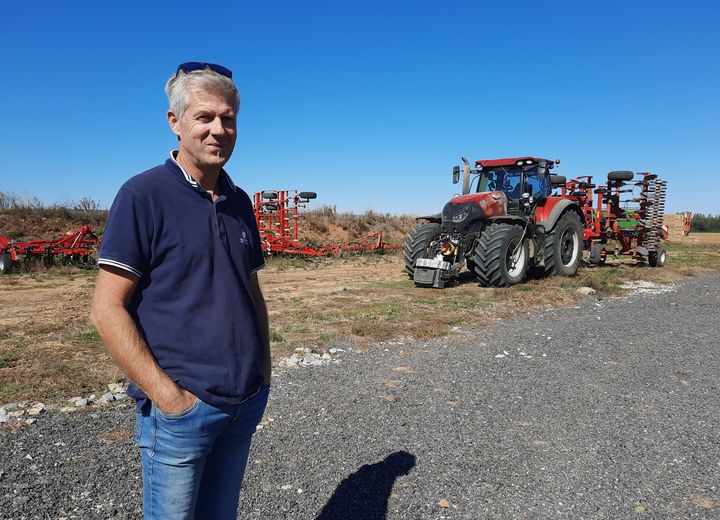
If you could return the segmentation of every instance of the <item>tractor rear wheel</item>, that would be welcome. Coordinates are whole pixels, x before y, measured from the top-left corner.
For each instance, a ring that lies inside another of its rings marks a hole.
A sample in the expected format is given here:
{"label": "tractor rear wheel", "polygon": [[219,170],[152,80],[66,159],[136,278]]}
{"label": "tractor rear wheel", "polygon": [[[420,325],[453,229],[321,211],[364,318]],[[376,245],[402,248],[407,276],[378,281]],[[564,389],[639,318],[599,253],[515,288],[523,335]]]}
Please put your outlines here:
{"label": "tractor rear wheel", "polygon": [[663,267],[665,264],[667,255],[666,250],[662,247],[658,247],[658,249],[654,251],[650,251],[648,255],[648,262],[651,267]]}
{"label": "tractor rear wheel", "polygon": [[522,226],[503,223],[493,223],[483,231],[475,246],[473,260],[475,272],[482,286],[505,287],[519,283],[524,279],[529,263],[529,248],[528,241],[524,239],[524,230]]}
{"label": "tractor rear wheel", "polygon": [[0,255],[0,274],[3,274],[9,272],[12,266],[12,261],[10,255],[6,253],[3,253],[5,254]]}
{"label": "tractor rear wheel", "polygon": [[576,274],[580,264],[583,232],[580,218],[575,212],[566,212],[558,221],[553,229],[546,237],[544,251],[545,275],[572,276]]}
{"label": "tractor rear wheel", "polygon": [[414,228],[408,235],[405,240],[403,254],[404,258],[405,270],[411,280],[414,278],[415,263],[418,258],[427,258],[430,256],[429,247],[433,240],[439,236],[440,232],[440,223],[424,223]]}

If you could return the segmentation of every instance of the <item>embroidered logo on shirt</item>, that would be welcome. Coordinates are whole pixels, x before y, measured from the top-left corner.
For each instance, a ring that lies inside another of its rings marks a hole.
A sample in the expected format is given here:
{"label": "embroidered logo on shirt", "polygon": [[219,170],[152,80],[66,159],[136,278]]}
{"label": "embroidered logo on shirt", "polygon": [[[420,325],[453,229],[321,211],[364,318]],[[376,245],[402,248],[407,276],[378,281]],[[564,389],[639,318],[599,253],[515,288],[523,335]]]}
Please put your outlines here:
{"label": "embroidered logo on shirt", "polygon": [[247,235],[245,231],[243,231],[239,240],[241,244],[248,246],[249,245],[249,241]]}

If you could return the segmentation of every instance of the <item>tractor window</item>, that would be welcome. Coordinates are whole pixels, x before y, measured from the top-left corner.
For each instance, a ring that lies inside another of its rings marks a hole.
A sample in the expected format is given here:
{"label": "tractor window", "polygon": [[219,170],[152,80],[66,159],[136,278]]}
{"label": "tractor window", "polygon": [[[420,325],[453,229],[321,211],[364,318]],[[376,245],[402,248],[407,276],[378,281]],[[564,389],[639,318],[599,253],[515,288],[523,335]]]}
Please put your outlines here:
{"label": "tractor window", "polygon": [[532,170],[534,171],[527,172],[526,183],[527,192],[536,197],[539,195],[545,195],[548,193],[547,176],[543,176],[542,178],[538,177],[536,170]]}
{"label": "tractor window", "polygon": [[500,167],[502,168],[483,170],[481,173],[480,179],[478,183],[477,192],[500,191],[504,191],[511,199],[514,192],[521,189],[520,185],[521,173],[520,168],[512,167]]}

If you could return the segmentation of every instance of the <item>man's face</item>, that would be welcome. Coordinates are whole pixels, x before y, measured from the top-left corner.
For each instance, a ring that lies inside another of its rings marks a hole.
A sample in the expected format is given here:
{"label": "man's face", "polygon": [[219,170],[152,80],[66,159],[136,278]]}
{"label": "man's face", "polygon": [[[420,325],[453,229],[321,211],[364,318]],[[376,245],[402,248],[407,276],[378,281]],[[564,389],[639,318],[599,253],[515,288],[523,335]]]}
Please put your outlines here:
{"label": "man's face", "polygon": [[232,100],[227,99],[220,91],[204,86],[198,86],[189,88],[187,95],[187,102],[185,111],[179,119],[172,111],[168,111],[168,119],[173,132],[179,137],[180,147],[180,158],[192,164],[202,171],[206,169],[214,170],[223,166],[229,159],[233,151],[236,139],[236,114],[232,104]]}

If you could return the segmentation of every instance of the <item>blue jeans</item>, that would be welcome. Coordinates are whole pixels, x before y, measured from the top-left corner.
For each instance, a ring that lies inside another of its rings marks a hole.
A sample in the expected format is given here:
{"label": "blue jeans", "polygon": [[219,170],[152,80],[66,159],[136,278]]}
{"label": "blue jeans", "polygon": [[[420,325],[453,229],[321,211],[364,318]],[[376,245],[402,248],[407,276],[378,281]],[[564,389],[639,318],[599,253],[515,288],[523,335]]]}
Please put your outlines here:
{"label": "blue jeans", "polygon": [[143,510],[145,520],[214,519],[236,519],[240,490],[250,449],[251,438],[264,413],[269,393],[269,385],[264,384],[257,393],[231,411],[223,411],[199,400],[188,409],[178,414],[163,414],[152,403],[146,413],[137,413],[136,439],[141,451],[143,474]]}

